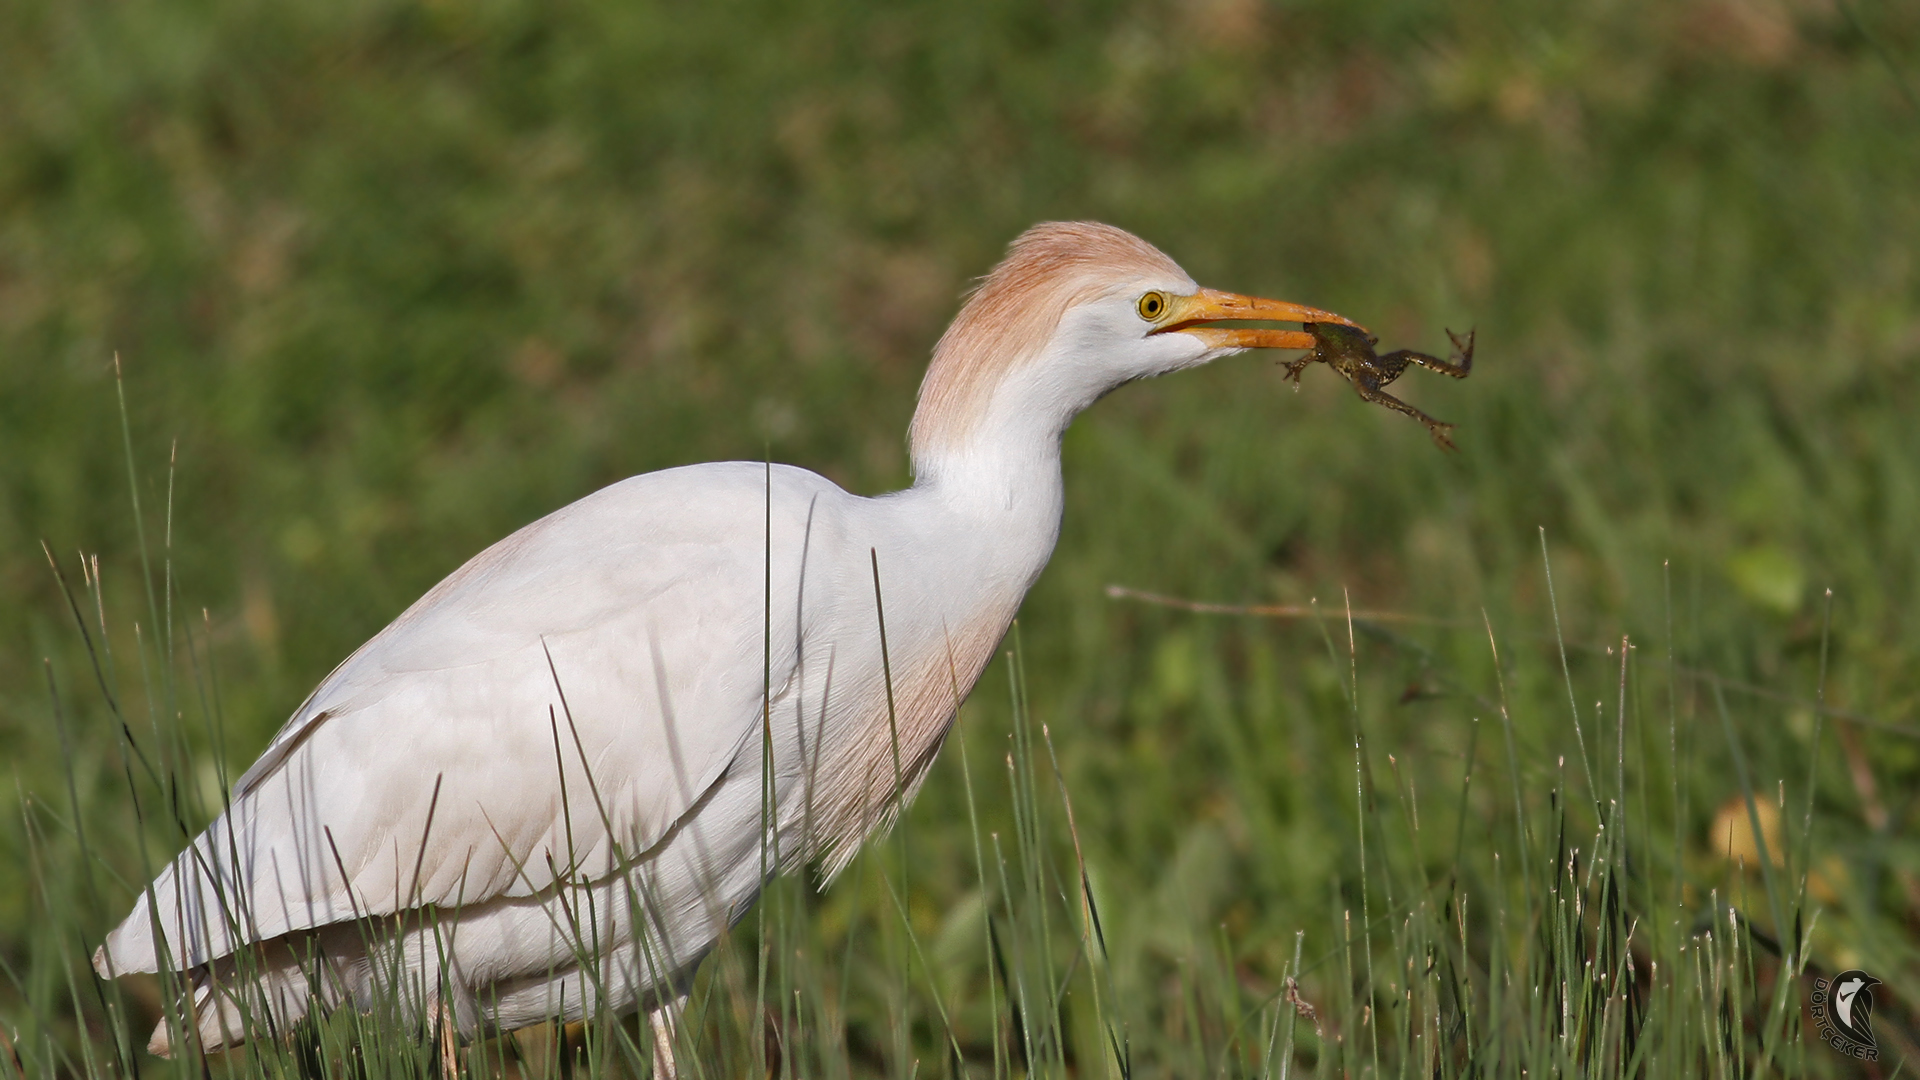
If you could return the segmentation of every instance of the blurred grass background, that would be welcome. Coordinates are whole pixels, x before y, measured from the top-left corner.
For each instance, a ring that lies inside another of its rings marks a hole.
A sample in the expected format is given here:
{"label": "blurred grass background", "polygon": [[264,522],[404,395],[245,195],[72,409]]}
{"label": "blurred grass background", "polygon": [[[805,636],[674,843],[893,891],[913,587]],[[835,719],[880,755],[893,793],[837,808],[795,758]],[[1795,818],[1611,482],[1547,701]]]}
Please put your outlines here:
{"label": "blurred grass background", "polygon": [[[1311,624],[1203,617],[1109,599],[1109,582],[1209,600],[1388,608],[1452,621],[1362,646],[1360,695],[1373,746],[1429,792],[1458,790],[1472,722],[1495,690],[1482,623],[1534,643],[1552,632],[1538,530],[1544,528],[1582,697],[1611,700],[1603,645],[1625,635],[1738,685],[1728,699],[1759,790],[1816,776],[1817,844],[1829,864],[1814,949],[1828,970],[1867,961],[1895,1003],[1920,993],[1920,422],[1920,7],[1883,0],[1622,0],[1562,6],[1516,0],[906,4],[463,0],[26,0],[0,9],[0,754],[25,797],[67,806],[49,681],[71,707],[77,803],[105,837],[125,832],[126,782],[42,540],[73,578],[96,552],[112,642],[149,620],[113,384],[120,355],[147,542],[160,562],[171,484],[171,568],[227,726],[200,779],[243,766],[319,677],[445,573],[514,527],[625,475],[694,461],[774,455],[871,494],[909,483],[903,433],[925,357],[968,283],[1034,220],[1095,217],[1140,232],[1206,284],[1342,310],[1398,346],[1443,349],[1442,327],[1479,329],[1479,366],[1464,384],[1411,374],[1395,391],[1459,427],[1457,456],[1316,368],[1297,397],[1259,356],[1123,390],[1067,435],[1068,510],[1058,553],[1026,605],[1022,629],[1033,712],[1051,725],[1098,887],[1114,898],[1115,967],[1146,1029],[1178,1030],[1167,978],[1205,953],[1249,985],[1274,986],[1299,927],[1326,929],[1330,890],[1352,885],[1352,783],[1340,781],[1346,666]],[[1656,800],[1695,892],[1740,884],[1713,823],[1740,787],[1704,681],[1675,681],[1681,761],[1665,761],[1664,701],[1649,701],[1650,785],[1689,793]],[[943,762],[912,817],[914,911],[932,935],[975,893],[959,777]],[[1544,650],[1508,673],[1529,801],[1545,806],[1574,744],[1558,660]],[[0,957],[26,972],[54,945],[35,932],[47,885],[0,870]],[[1004,753],[1007,675],[996,666],[962,726],[977,768]],[[1815,740],[1824,589],[1834,600],[1824,736]],[[0,824],[0,868],[28,866],[27,829]],[[131,885],[110,883],[77,932],[101,932]],[[827,935],[856,911],[840,887],[812,905]]]}

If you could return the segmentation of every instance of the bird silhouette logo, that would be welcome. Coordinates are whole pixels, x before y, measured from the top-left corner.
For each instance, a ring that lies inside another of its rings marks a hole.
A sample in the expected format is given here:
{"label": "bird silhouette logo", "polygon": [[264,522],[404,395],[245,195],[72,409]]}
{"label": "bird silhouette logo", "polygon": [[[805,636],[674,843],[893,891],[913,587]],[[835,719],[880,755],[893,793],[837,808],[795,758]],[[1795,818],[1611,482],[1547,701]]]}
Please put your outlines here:
{"label": "bird silhouette logo", "polygon": [[1872,988],[1882,982],[1862,970],[1850,969],[1828,979],[1815,977],[1810,998],[1811,1012],[1824,1042],[1842,1054],[1862,1060],[1877,1060],[1877,1047],[1871,1028],[1871,1016],[1874,1002]]}

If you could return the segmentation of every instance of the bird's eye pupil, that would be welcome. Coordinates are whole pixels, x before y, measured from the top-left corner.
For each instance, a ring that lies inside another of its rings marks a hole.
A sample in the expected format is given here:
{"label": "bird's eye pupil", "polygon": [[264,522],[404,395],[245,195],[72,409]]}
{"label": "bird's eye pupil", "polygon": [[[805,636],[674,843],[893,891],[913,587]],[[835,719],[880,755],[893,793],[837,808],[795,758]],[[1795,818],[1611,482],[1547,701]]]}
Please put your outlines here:
{"label": "bird's eye pupil", "polygon": [[1164,311],[1166,307],[1166,298],[1158,292],[1151,292],[1144,295],[1139,301],[1138,310],[1142,317],[1149,320],[1157,319]]}

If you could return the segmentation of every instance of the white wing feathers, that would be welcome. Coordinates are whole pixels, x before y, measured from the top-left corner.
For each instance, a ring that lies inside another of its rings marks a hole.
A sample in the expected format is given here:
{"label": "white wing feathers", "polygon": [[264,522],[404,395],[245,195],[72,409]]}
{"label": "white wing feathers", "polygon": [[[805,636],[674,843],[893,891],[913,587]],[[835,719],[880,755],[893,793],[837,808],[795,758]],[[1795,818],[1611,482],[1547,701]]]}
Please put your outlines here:
{"label": "white wing feathers", "polygon": [[[768,558],[765,528],[770,482],[762,465],[730,462],[649,474],[616,484],[526,527],[469,561],[355,653],[322,683],[236,785],[231,807],[155,881],[95,960],[103,974],[191,967],[279,934],[425,905],[466,905],[537,892],[560,880],[598,880],[666,835],[760,730]],[[811,472],[776,467],[770,489],[774,534],[796,541],[845,493]],[[777,700],[794,666],[799,628],[789,602],[772,618],[771,685]],[[795,597],[801,544],[778,543],[772,565],[774,597]]]}

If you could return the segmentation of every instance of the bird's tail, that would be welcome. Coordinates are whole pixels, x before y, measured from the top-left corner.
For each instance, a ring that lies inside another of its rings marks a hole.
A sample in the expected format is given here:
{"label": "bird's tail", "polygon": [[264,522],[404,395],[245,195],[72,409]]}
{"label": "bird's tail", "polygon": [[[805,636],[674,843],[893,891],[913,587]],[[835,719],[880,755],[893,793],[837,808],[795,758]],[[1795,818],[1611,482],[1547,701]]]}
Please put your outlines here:
{"label": "bird's tail", "polygon": [[286,1036],[310,1015],[323,1015],[344,1004],[418,1028],[433,1018],[445,1018],[462,1038],[470,1038],[482,1023],[472,994],[447,990],[462,985],[450,959],[439,955],[431,934],[403,935],[401,946],[370,921],[332,926],[259,944],[193,970],[179,1008],[157,1025],[149,1041],[150,1052],[169,1058],[182,1038],[196,1039],[204,1052],[229,1048],[252,1039]]}
{"label": "bird's tail", "polygon": [[264,1034],[285,1034],[318,1008],[320,1012],[351,995],[332,965],[323,960],[306,962],[286,947],[256,951],[247,964],[230,957],[195,970],[177,1008],[155,1026],[147,1048],[155,1055],[169,1058],[184,1040],[195,1040],[203,1051],[223,1050]]}

